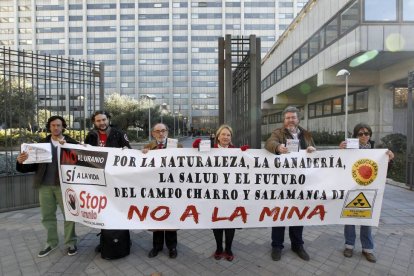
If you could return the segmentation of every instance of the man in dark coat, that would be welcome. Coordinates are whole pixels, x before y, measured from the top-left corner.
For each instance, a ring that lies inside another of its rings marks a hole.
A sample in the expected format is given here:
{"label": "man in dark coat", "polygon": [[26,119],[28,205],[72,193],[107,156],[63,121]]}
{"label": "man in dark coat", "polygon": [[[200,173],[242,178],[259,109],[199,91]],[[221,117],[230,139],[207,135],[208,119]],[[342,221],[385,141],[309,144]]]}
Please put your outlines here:
{"label": "man in dark coat", "polygon": [[[111,117],[108,112],[104,111],[97,111],[92,115],[91,120],[95,128],[91,130],[86,137],[84,143],[94,146],[107,147],[122,148],[126,147],[131,148],[127,135],[121,131],[115,128],[110,126],[110,119]],[[99,244],[95,249],[96,253],[101,251],[101,244]]]}
{"label": "man in dark coat", "polygon": [[[164,240],[169,251],[169,258],[177,258],[177,230],[153,230],[153,247],[147,256],[150,258],[156,257],[159,251],[163,250]],[[155,139],[148,144],[143,147],[142,152],[146,153],[150,150],[154,150],[163,149],[167,148],[168,144],[168,129],[166,125],[162,123],[157,123],[152,129],[152,135]],[[178,144],[177,147],[182,148],[182,144]]]}

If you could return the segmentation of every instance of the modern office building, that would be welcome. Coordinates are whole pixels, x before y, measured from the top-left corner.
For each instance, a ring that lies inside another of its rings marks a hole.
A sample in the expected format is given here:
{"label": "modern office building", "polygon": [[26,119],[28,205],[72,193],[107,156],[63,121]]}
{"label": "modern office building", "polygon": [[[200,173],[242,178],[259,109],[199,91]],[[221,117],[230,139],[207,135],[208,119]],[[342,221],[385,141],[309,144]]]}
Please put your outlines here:
{"label": "modern office building", "polygon": [[282,126],[282,110],[289,105],[294,105],[303,110],[302,125],[315,132],[343,132],[345,128],[345,103],[347,98],[349,112],[347,128],[350,133],[356,123],[365,122],[372,126],[377,141],[386,134],[395,133],[407,134],[407,95],[408,73],[414,71],[414,1],[408,0],[311,0],[304,8],[262,60],[262,102],[263,112],[262,133],[268,133],[273,129]]}
{"label": "modern office building", "polygon": [[137,98],[143,95],[153,95],[157,104],[166,103],[169,110],[186,118],[188,127],[203,128],[213,128],[217,126],[218,118],[218,64],[218,45],[217,38],[227,34],[243,36],[254,34],[261,38],[263,56],[270,48],[304,6],[308,0],[229,0],[225,1],[211,0],[197,1],[180,0],[0,0],[0,46],[22,49],[53,55],[59,55],[79,59],[105,62],[105,94],[119,93]]}

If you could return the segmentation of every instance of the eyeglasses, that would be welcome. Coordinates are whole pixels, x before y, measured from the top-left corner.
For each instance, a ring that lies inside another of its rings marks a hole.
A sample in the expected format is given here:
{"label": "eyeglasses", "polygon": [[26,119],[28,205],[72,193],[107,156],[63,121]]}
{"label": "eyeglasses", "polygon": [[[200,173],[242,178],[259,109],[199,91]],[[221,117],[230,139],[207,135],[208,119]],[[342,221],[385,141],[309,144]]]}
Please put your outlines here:
{"label": "eyeglasses", "polygon": [[358,132],[358,137],[366,136],[370,136],[370,133],[368,132],[360,132],[359,134]]}
{"label": "eyeglasses", "polygon": [[162,133],[163,134],[169,131],[165,129],[161,130],[154,130],[154,132],[158,134]]}

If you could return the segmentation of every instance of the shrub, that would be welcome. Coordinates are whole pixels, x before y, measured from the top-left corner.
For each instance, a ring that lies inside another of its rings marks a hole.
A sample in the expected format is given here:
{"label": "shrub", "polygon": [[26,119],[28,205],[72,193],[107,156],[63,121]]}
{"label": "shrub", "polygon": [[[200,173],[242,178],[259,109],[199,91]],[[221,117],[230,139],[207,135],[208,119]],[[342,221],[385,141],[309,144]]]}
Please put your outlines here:
{"label": "shrub", "polygon": [[326,131],[322,131],[324,132],[312,132],[312,135],[316,146],[330,145],[334,145],[338,146],[344,139],[344,132],[339,131],[339,132],[330,133]]}
{"label": "shrub", "polygon": [[379,144],[379,148],[387,148],[391,150],[395,156],[392,162],[388,171],[388,177],[396,181],[406,183],[406,154],[405,154],[407,147],[407,138],[404,134],[394,133],[386,136],[382,138]]}

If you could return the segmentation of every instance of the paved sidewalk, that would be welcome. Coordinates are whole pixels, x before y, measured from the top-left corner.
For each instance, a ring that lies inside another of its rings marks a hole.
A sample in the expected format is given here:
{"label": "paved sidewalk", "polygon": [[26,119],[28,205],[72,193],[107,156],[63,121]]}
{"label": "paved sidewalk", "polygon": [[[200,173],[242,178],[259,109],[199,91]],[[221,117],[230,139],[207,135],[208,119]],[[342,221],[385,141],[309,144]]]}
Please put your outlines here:
{"label": "paved sidewalk", "polygon": [[[211,256],[215,249],[214,237],[211,230],[179,230],[178,235],[178,257],[174,261],[168,258],[166,249],[155,258],[150,259],[146,256],[152,245],[152,233],[147,231],[132,231],[132,254],[123,259],[112,261],[103,260],[93,249],[98,242],[96,235],[98,230],[77,224],[77,232],[79,237],[78,254],[71,257],[66,255],[66,250],[63,245],[46,257],[37,258],[38,251],[45,245],[45,231],[40,222],[39,208],[4,213],[0,213],[0,275],[150,275],[155,272],[159,272],[163,275],[353,275],[414,275],[414,192],[403,188],[387,185],[383,205],[380,227],[373,230],[376,248],[377,263],[369,263],[361,254],[361,247],[358,239],[354,257],[346,258],[342,255],[343,245],[343,226],[306,226],[304,232],[305,246],[312,259],[308,262],[302,261],[290,249],[288,236],[281,261],[273,262],[270,256],[270,228],[236,230],[233,250],[235,257],[232,263],[225,260],[217,261]],[[59,222],[59,229],[62,241],[63,237],[63,223]],[[62,215],[58,216],[62,221]]]}

